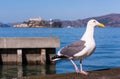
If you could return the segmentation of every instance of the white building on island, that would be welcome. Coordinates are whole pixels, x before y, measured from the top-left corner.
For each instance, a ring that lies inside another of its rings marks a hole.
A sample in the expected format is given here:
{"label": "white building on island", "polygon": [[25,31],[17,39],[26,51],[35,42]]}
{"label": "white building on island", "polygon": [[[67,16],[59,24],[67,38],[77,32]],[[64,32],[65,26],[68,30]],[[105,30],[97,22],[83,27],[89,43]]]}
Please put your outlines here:
{"label": "white building on island", "polygon": [[29,24],[29,23],[42,22],[44,20],[41,18],[30,18],[29,20],[19,24],[14,24],[13,27],[29,27],[29,25],[35,25],[33,24]]}

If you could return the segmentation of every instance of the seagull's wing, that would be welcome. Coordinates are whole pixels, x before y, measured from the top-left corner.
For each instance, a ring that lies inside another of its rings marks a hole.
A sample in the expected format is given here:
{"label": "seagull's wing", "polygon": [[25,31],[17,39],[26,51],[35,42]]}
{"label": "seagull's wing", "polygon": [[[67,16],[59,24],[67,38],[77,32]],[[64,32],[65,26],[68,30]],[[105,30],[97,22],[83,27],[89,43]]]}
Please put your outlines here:
{"label": "seagull's wing", "polygon": [[85,48],[85,41],[79,40],[61,49],[60,54],[61,54],[68,57],[72,57],[76,54],[81,51]]}

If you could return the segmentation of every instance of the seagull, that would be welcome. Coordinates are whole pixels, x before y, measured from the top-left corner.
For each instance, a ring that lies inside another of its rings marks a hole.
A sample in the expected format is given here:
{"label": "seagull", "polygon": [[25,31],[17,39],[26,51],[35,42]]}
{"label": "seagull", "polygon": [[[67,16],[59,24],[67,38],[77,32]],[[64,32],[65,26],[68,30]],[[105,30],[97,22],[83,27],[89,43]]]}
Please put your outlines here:
{"label": "seagull", "polygon": [[[86,30],[83,35],[81,39],[76,41],[72,43],[67,46],[64,47],[59,50],[57,55],[52,57],[52,61],[56,61],[62,59],[67,59],[71,61],[74,66],[77,73],[82,73],[80,74],[88,75],[88,72],[83,71],[82,64],[82,60],[87,57],[91,55],[94,51],[96,47],[96,44],[94,38],[94,30],[95,26],[105,27],[103,26],[105,25],[101,23],[94,19],[92,19],[88,21],[87,25]],[[77,60],[75,59],[80,60],[80,71],[77,66],[73,60]]]}

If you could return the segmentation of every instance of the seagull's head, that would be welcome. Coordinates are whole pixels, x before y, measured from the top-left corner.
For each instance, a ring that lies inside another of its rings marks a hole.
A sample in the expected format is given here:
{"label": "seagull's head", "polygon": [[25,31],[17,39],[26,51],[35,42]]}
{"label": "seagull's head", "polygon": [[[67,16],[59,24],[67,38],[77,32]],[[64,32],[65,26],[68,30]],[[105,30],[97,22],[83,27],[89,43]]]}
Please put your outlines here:
{"label": "seagull's head", "polygon": [[88,25],[91,26],[96,27],[94,26],[104,27],[104,24],[101,23],[94,19],[92,19],[88,21]]}

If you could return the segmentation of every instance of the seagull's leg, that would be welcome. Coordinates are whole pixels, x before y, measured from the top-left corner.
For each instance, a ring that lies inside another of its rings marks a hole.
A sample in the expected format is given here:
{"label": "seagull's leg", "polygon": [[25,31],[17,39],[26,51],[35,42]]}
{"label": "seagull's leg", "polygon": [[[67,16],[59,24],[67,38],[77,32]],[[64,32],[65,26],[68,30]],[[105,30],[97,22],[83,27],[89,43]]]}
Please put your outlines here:
{"label": "seagull's leg", "polygon": [[80,73],[86,75],[88,75],[88,73],[84,71],[83,72],[82,65],[82,60],[80,60]]}
{"label": "seagull's leg", "polygon": [[77,73],[79,73],[80,72],[77,66],[74,62],[73,60],[70,60],[74,66]]}

